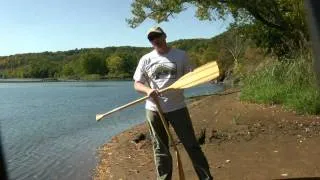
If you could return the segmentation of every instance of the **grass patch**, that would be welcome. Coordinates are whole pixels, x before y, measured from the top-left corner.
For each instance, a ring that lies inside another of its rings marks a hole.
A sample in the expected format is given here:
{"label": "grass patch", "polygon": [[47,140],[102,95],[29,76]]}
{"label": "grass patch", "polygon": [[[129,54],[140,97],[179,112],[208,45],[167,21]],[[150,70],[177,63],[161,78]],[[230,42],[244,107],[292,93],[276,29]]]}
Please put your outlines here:
{"label": "grass patch", "polygon": [[267,66],[260,70],[252,74],[246,76],[243,80],[243,86],[240,98],[242,100],[256,103],[271,104],[280,104],[289,109],[304,114],[320,114],[320,94],[316,82],[315,74],[312,67],[312,63],[303,59],[299,59],[292,62],[277,62]]}

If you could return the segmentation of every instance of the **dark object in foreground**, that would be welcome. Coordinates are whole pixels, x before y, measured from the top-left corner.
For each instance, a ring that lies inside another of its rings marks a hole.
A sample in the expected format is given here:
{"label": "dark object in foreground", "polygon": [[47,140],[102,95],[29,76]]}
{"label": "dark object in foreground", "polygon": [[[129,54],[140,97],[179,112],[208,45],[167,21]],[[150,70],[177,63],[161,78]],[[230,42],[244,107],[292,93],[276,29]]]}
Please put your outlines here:
{"label": "dark object in foreground", "polygon": [[198,140],[199,145],[201,145],[205,144],[206,132],[206,128],[202,128],[204,129],[201,129],[200,134],[197,140]]}
{"label": "dark object in foreground", "polygon": [[314,67],[316,75],[317,75],[318,85],[320,85],[320,13],[319,9],[320,5],[320,1],[318,0],[307,0],[303,2],[305,2],[305,6],[306,10],[309,29],[311,36],[312,45],[315,62],[314,60]]}
{"label": "dark object in foreground", "polygon": [[146,138],[145,134],[141,133],[135,137],[132,141],[133,143],[137,144],[141,141],[145,140]]}
{"label": "dark object in foreground", "polygon": [[1,160],[0,165],[0,179],[3,180],[7,180],[8,178],[6,170],[6,167],[5,158],[3,154],[2,148],[2,144],[1,137],[0,138],[0,162]]}

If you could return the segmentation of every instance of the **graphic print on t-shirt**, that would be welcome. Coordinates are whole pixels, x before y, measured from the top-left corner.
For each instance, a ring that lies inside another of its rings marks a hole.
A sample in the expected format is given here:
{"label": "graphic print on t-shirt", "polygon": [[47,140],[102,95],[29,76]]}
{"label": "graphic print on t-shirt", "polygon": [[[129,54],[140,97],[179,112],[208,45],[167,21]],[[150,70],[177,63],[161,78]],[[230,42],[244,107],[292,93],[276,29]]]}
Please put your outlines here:
{"label": "graphic print on t-shirt", "polygon": [[151,77],[156,80],[159,79],[176,79],[177,73],[177,67],[176,63],[168,62],[164,62],[166,63],[160,63],[154,64],[151,68]]}

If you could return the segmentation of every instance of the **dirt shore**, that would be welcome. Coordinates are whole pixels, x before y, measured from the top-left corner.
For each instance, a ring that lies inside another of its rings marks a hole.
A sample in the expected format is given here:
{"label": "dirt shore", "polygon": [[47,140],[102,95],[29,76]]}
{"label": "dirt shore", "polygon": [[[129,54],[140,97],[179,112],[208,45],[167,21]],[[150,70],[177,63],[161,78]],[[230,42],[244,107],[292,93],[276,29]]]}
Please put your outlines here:
{"label": "dirt shore", "polygon": [[[303,178],[312,177],[317,180],[320,175],[320,116],[307,116],[297,115],[293,112],[286,111],[279,106],[269,106],[245,103],[239,101],[240,92],[236,92],[232,91],[210,96],[195,98],[188,105],[197,137],[203,141],[201,146],[209,162],[212,174],[216,180],[236,180],[241,179],[251,180]],[[139,180],[156,179],[153,159],[151,142],[148,136],[148,130],[146,124],[141,124],[114,137],[98,150],[100,161],[93,174],[93,179],[118,179]],[[185,175],[188,180],[196,180],[197,178],[189,158],[186,153],[181,143],[175,138],[175,141],[181,153]],[[177,170],[175,167],[173,175],[173,179],[177,179]],[[140,135],[140,141],[132,142]]]}

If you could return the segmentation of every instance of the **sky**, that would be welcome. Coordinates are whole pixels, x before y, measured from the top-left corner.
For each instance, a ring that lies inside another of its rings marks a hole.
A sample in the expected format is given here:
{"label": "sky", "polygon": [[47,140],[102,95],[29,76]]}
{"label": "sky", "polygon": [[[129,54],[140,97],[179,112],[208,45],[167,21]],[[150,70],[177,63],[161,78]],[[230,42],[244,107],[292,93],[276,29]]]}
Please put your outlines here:
{"label": "sky", "polygon": [[[151,46],[146,37],[146,33],[148,29],[157,24],[153,21],[148,19],[135,29],[130,28],[125,19],[131,17],[131,4],[134,0],[33,0],[0,0],[0,56],[4,56],[25,53],[50,51],[51,52],[85,48],[102,48],[112,46],[126,46],[149,47]],[[177,15],[168,22],[161,23],[160,25],[166,33],[168,42],[180,39],[203,38],[211,38],[225,31],[228,26],[228,21],[200,21],[195,16],[195,8],[191,6],[187,10]]]}

